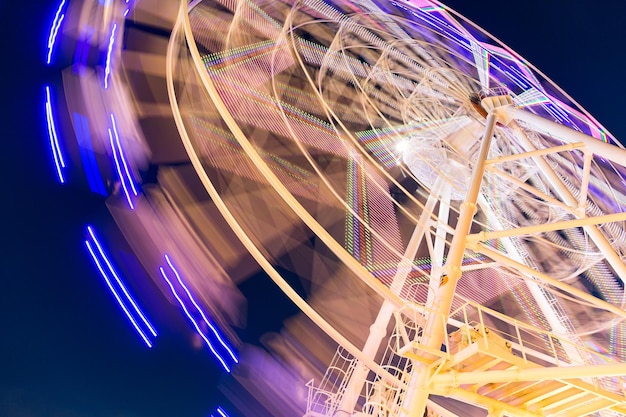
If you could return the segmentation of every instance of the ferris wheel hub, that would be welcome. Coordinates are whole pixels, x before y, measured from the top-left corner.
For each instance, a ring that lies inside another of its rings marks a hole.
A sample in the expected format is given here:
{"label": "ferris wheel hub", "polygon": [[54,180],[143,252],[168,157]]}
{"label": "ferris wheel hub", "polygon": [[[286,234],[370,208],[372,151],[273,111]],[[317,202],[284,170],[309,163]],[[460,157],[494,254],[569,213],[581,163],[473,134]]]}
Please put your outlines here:
{"label": "ferris wheel hub", "polygon": [[403,161],[424,187],[432,191],[437,180],[441,178],[450,189],[450,199],[454,201],[465,199],[472,171],[471,162],[475,160],[484,126],[479,120],[473,120],[443,137],[429,137],[417,135],[406,142],[403,147]]}

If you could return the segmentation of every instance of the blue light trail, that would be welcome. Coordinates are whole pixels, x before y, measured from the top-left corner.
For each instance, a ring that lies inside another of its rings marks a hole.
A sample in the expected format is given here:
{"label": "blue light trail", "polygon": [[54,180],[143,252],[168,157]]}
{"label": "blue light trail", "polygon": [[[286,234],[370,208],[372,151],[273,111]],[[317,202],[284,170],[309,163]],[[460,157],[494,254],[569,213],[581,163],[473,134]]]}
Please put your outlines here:
{"label": "blue light trail", "polygon": [[[153,337],[157,337],[157,332],[148,320],[135,301],[132,297],[116,271],[99,241],[92,227],[88,225],[87,229],[90,239],[84,241],[84,242],[94,262],[107,284],[110,290],[137,332],[142,338],[148,347],[152,347],[152,342],[142,327],[142,323]],[[127,301],[124,301],[112,283],[111,275],[118,287],[124,295]],[[132,309],[127,306],[127,302],[131,305]],[[139,316],[139,320],[136,319],[135,315]]]}
{"label": "blue light trail", "polygon": [[173,264],[169,256],[165,253],[165,258],[168,265],[172,270],[176,276],[178,281],[186,293],[188,297],[202,317],[206,323],[220,343],[229,354],[235,363],[238,363],[238,359],[230,346],[225,342],[220,334],[216,328],[208,318],[193,297],[189,290],[183,282],[179,273]]}
{"label": "blue light trail", "polygon": [[108,132],[113,158],[116,168],[126,199],[131,210],[135,208],[133,203],[131,194],[137,196],[138,192],[133,178],[128,167],[128,164],[125,157],[117,129],[116,121],[114,115],[110,113],[110,117],[112,124],[112,129],[108,127]]}
{"label": "blue light trail", "polygon": [[219,408],[218,406],[217,411],[222,417],[229,417],[229,415],[220,407]]}
{"label": "blue light trail", "polygon": [[174,286],[168,277],[163,267],[159,267],[160,272],[163,277],[169,286],[172,293],[180,305],[188,319],[201,337],[205,342],[213,354],[225,370],[230,373],[231,371],[229,367],[224,360],[215,349],[213,345],[202,331],[198,324],[188,310],[183,301],[178,294]]}
{"label": "blue light trail", "polygon": [[45,104],[46,112],[47,125],[50,144],[51,149],[58,179],[60,183],[65,183],[65,178],[63,174],[63,170],[66,166],[64,157],[60,147],[55,124],[51,99],[50,86],[45,86],[46,94],[46,100]]}
{"label": "blue light trail", "polygon": [[51,62],[53,50],[56,43],[58,32],[62,23],[64,19],[65,15],[62,11],[65,4],[65,0],[62,0],[58,8],[52,23],[48,39],[47,47],[46,64],[50,64]]}
{"label": "blue light trail", "polygon": [[108,134],[109,136],[111,149],[113,153],[113,157],[120,182],[129,206],[131,210],[134,210],[134,207],[130,193],[126,184],[125,178],[122,172],[121,168],[120,157],[117,150],[115,145],[111,128],[108,128]]}
{"label": "blue light trail", "polygon": [[127,161],[123,151],[118,133],[116,120],[113,114],[111,112],[110,117],[113,131],[115,138],[115,142],[118,149],[122,165],[124,169],[124,172],[129,183],[131,189],[134,195],[137,196],[138,192],[133,178],[128,167]]}

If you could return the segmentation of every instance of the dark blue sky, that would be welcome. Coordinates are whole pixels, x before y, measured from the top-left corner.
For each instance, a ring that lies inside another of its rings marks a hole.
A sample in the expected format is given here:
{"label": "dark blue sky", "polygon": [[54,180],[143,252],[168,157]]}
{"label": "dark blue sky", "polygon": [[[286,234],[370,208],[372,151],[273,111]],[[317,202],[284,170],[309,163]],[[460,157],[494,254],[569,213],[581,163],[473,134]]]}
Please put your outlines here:
{"label": "dark blue sky", "polygon": [[28,2],[0,2],[3,59],[1,72],[3,88],[2,139],[3,145],[1,171],[4,189],[1,207],[3,223],[0,251],[1,266],[0,313],[0,417],[131,417],[208,416],[222,401],[211,391],[221,374],[219,367],[206,351],[194,349],[187,338],[192,334],[177,331],[189,327],[167,302],[155,312],[161,334],[157,348],[148,350],[130,327],[88,258],[83,246],[86,223],[105,225],[112,223],[101,198],[90,194],[82,185],[61,186],[55,180],[53,167],[48,153],[44,106],[44,83],[59,83],[59,69],[43,66],[47,35],[58,1],[35,0]]}
{"label": "dark blue sky", "polygon": [[[164,333],[155,349],[147,350],[129,327],[86,256],[82,244],[86,222],[107,222],[108,217],[102,200],[75,186],[60,186],[56,183],[47,148],[43,106],[43,84],[59,76],[55,71],[42,65],[46,35],[58,1],[7,2],[0,0],[2,52],[3,116],[1,177],[4,187],[1,209],[3,223],[0,256],[0,416],[12,417],[99,416],[116,417],[207,416],[219,402],[211,390],[220,374],[218,367],[207,352],[193,349],[184,336],[173,330],[187,325],[165,320]],[[529,0],[514,2],[487,0],[455,0],[447,3],[486,29],[527,59],[557,83],[618,138],[626,138],[622,99],[626,94],[623,21],[626,14],[626,2],[615,0],[604,2],[574,2],[570,0]]]}
{"label": "dark blue sky", "polygon": [[624,28],[626,3],[619,0],[575,2],[564,0],[530,0],[507,2],[492,0],[451,0],[444,3],[485,29],[536,67],[551,79],[589,112],[617,138],[626,141],[626,125],[620,103],[626,95],[626,79],[623,74],[626,61],[626,48]]}

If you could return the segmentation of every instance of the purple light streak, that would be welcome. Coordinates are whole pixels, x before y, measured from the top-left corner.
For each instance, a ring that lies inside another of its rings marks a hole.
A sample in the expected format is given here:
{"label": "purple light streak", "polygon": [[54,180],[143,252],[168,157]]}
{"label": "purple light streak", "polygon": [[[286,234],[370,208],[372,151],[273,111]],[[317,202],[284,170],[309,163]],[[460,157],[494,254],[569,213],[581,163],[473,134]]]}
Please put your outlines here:
{"label": "purple light streak", "polygon": [[125,5],[126,3],[127,7],[124,12],[123,15],[125,17],[129,14],[131,7],[129,4],[130,2],[130,0],[125,0]]}
{"label": "purple light streak", "polygon": [[[87,230],[91,241],[87,240],[84,242],[94,262],[107,284],[110,290],[137,332],[142,338],[147,346],[151,348],[152,344],[147,334],[141,327],[141,323],[135,318],[135,314],[138,315],[140,320],[154,338],[157,336],[156,331],[147,319],[130,294],[112,265],[96,236],[92,227],[88,225]],[[109,274],[113,277],[117,285],[132,307],[133,312],[129,309],[111,281]],[[97,251],[93,249],[95,244]],[[102,260],[106,266],[105,270]]]}
{"label": "purple light streak", "polygon": [[113,157],[118,175],[126,198],[129,206],[133,211],[134,209],[131,193],[135,196],[137,196],[138,192],[133,179],[129,170],[118,133],[115,118],[113,114],[110,114],[110,118],[112,123],[112,129],[108,127],[108,131],[111,149],[113,153]]}
{"label": "purple light streak", "polygon": [[213,354],[218,360],[225,370],[230,373],[230,369],[222,357],[217,352],[212,344],[200,328],[198,324],[192,316],[186,307],[184,303],[176,291],[173,284],[168,278],[163,267],[159,267],[160,272],[163,277],[169,286],[172,293],[177,300],[183,310],[183,311],[195,329],[205,342]]}
{"label": "purple light streak", "polygon": [[50,145],[55,165],[58,180],[62,183],[65,183],[65,179],[63,175],[63,170],[66,166],[64,158],[60,148],[54,120],[51,99],[50,87],[46,85],[46,104],[45,102],[47,123]]}
{"label": "purple light streak", "polygon": [[79,40],[76,46],[74,56],[73,71],[76,73],[80,73],[81,69],[87,67],[87,63],[89,52],[90,47],[90,43],[93,37],[94,33],[94,28],[89,25],[85,25],[83,28],[84,36],[81,40]]}
{"label": "purple light streak", "polygon": [[104,87],[106,89],[108,89],[108,79],[110,75],[111,69],[111,58],[113,47],[115,40],[115,34],[117,26],[115,22],[112,27],[111,34],[109,40],[108,48],[107,53],[105,64]]}
{"label": "purple light streak", "polygon": [[172,270],[176,276],[179,283],[182,287],[193,304],[202,317],[205,322],[211,330],[220,343],[229,354],[235,363],[238,363],[238,359],[234,353],[232,349],[223,339],[216,328],[212,323],[207,317],[204,312],[197,303],[193,297],[191,293],[187,287],[183,282],[178,271],[174,266],[169,256],[165,253],[165,258],[168,265]]}
{"label": "purple light streak", "polygon": [[62,0],[58,8],[52,23],[49,34],[47,48],[48,50],[46,58],[46,64],[50,64],[54,47],[60,26],[64,19],[65,15],[62,11],[65,4],[65,0]]}

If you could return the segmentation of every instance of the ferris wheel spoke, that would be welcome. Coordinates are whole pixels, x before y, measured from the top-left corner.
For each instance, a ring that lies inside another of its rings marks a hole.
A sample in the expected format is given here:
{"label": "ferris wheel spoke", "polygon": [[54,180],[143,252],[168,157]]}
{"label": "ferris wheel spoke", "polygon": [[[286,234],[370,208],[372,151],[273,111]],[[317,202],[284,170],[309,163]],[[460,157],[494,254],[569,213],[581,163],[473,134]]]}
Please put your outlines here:
{"label": "ferris wheel spoke", "polygon": [[481,243],[471,244],[467,247],[476,252],[481,253],[504,266],[509,267],[521,273],[519,277],[524,280],[533,284],[537,284],[532,279],[537,279],[541,282],[570,294],[603,310],[616,314],[621,317],[626,318],[626,312],[620,308],[565,283],[513,259],[508,255],[492,249],[486,245]]}
{"label": "ferris wheel spoke", "polygon": [[556,122],[551,121],[527,111],[509,106],[503,106],[498,109],[501,120],[507,123],[514,119],[528,124],[531,128],[540,133],[546,134],[567,143],[573,143],[582,142],[589,151],[598,156],[622,166],[626,166],[626,149],[611,145],[595,138],[574,130]]}
{"label": "ferris wheel spoke", "polygon": [[[623,281],[626,279],[626,265],[619,254],[615,250],[602,232],[596,227],[592,225],[587,225],[585,229],[599,249],[605,256],[608,262],[617,273],[619,279]],[[553,188],[557,195],[562,199],[564,203],[572,207],[576,207],[578,202],[549,165],[546,160],[541,157],[535,157],[534,159],[542,173]],[[571,134],[592,149],[589,150],[599,149],[604,152],[614,151],[617,156],[622,153],[626,154],[625,150],[603,143],[596,143],[594,139],[587,136],[563,127],[555,123],[559,128],[563,128],[567,134]],[[513,124],[514,131],[527,150],[532,151],[537,150],[530,141],[521,128]],[[525,118],[530,113],[524,112]],[[528,117],[534,120],[536,117]],[[614,155],[614,159],[620,159]]]}
{"label": "ferris wheel spoke", "polygon": [[441,282],[441,277],[443,273],[443,269],[444,251],[447,243],[447,227],[449,223],[451,196],[451,184],[439,177],[438,182],[431,192],[439,195],[439,212],[436,220],[435,241],[430,254],[431,264],[431,268],[426,305],[432,305],[436,294]]}
{"label": "ferris wheel spoke", "polygon": [[488,166],[486,170],[516,187],[525,190],[531,195],[536,197],[552,206],[560,208],[573,214],[576,208],[568,205],[562,201],[551,196],[543,192],[533,185],[523,181],[507,172],[503,171],[492,166]]}
{"label": "ferris wheel spoke", "polygon": [[484,242],[487,240],[497,239],[505,237],[516,237],[530,235],[542,232],[554,231],[593,225],[597,225],[614,222],[626,221],[626,212],[624,213],[617,213],[595,217],[585,217],[573,220],[567,220],[541,224],[532,226],[520,227],[513,229],[504,229],[496,231],[483,231],[476,234],[467,235],[468,242]]}

